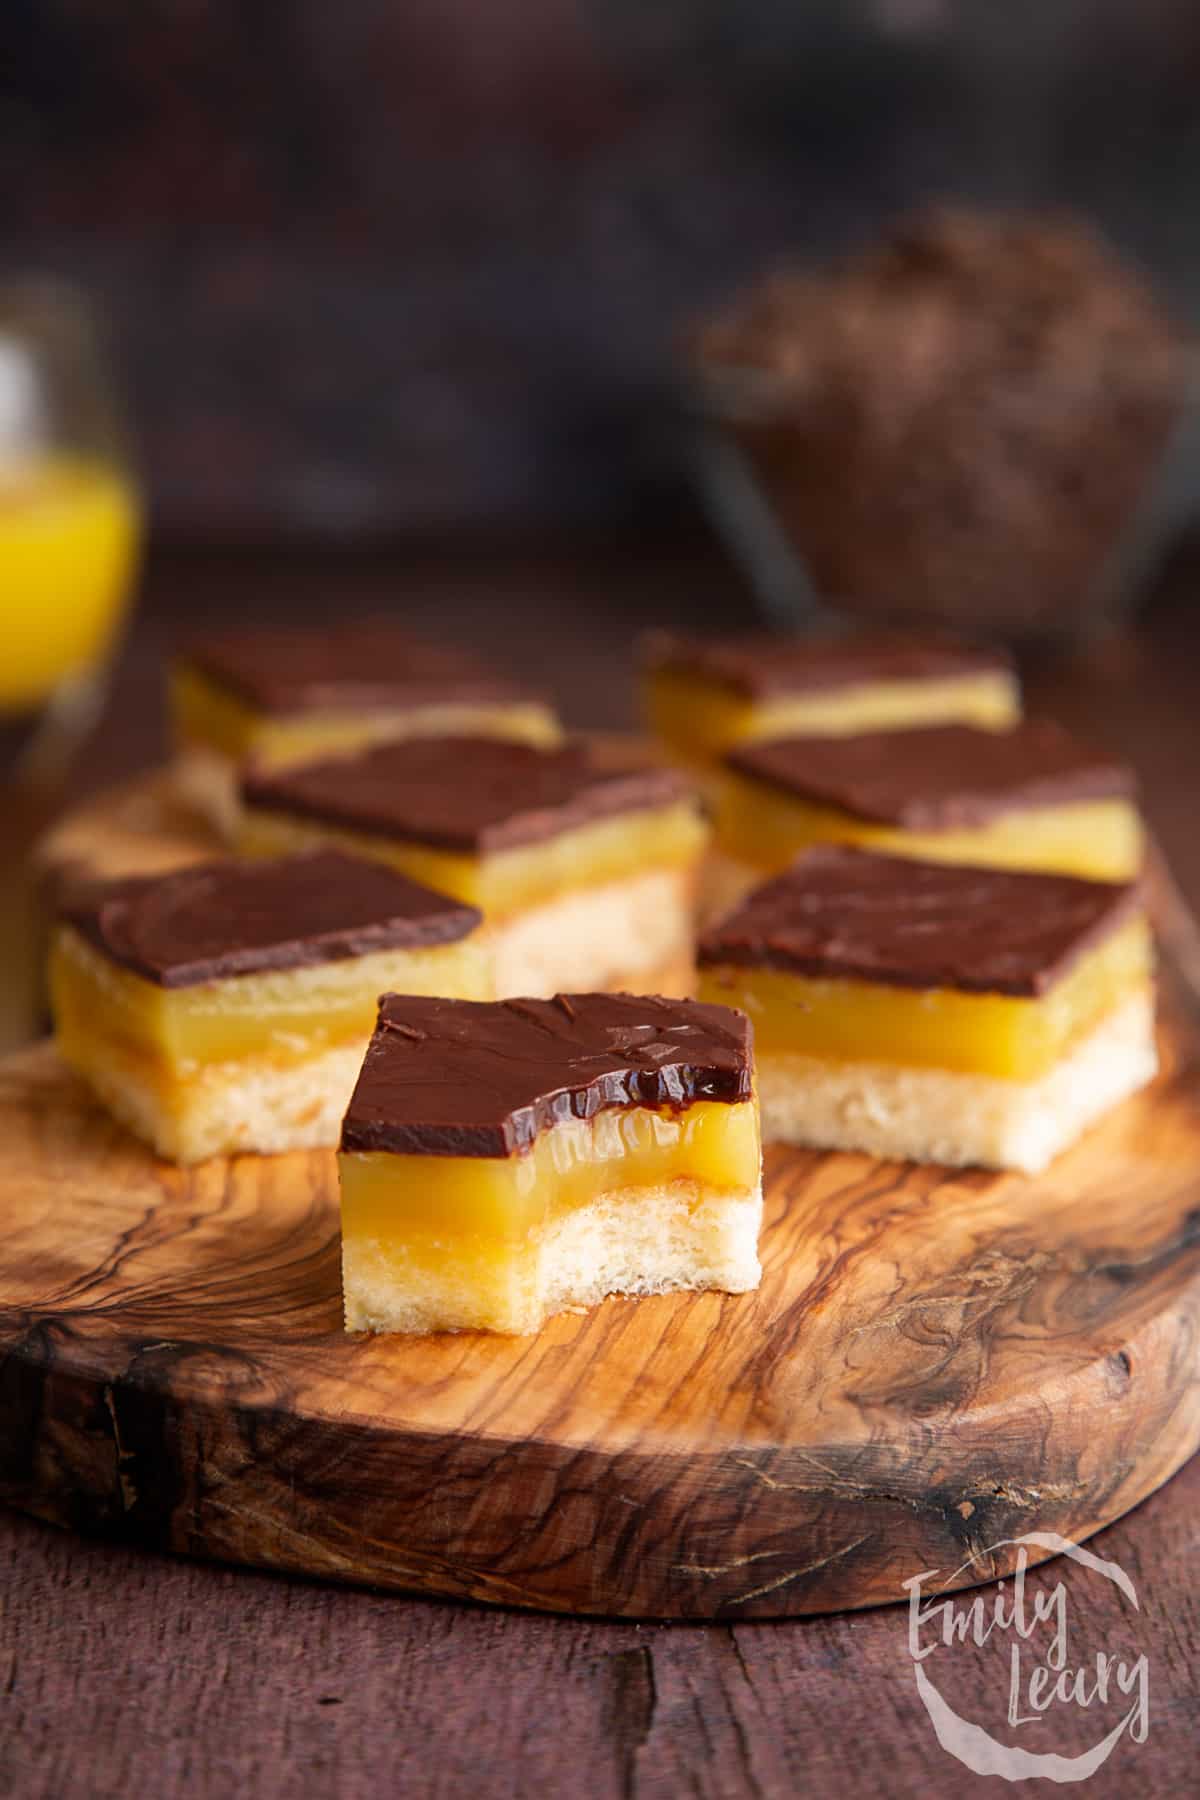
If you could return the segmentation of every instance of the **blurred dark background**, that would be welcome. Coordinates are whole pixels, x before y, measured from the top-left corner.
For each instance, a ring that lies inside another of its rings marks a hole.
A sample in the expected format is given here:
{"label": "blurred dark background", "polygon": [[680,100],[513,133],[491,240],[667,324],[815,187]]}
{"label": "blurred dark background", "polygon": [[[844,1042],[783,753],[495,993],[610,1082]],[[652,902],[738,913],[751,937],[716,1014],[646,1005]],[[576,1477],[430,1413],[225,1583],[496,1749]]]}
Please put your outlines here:
{"label": "blurred dark background", "polygon": [[1193,0],[517,0],[489,7],[476,0],[212,0],[5,0],[0,130],[3,272],[34,267],[70,277],[101,305],[129,400],[160,537],[209,542],[380,538],[566,521],[603,525],[666,515],[679,501],[657,429],[659,391],[677,324],[782,251],[818,255],[869,236],[891,214],[931,195],[1081,208],[1149,268],[1182,311],[1200,315],[1200,9]]}

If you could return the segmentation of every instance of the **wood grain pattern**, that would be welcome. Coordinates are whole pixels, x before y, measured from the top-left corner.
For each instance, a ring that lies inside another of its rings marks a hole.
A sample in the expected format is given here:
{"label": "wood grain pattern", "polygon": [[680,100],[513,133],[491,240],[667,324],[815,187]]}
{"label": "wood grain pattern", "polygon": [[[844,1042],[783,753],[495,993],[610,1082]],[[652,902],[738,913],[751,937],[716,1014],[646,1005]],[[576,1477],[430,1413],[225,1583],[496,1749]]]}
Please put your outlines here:
{"label": "wood grain pattern", "polygon": [[1168,1031],[1165,1074],[1035,1182],[775,1149],[769,1153],[763,1285],[757,1294],[620,1301],[555,1321],[536,1339],[347,1339],[340,1331],[336,1192],[330,1154],[218,1160],[187,1172],[158,1163],[102,1115],[45,1046],[0,1065],[5,1235],[0,1251],[0,1496],[47,1519],[149,1545],[335,1578],[553,1609],[648,1617],[770,1617],[893,1600],[916,1570],[959,1570],[959,1585],[1005,1572],[989,1545],[1035,1526],[1080,1540],[1157,1488],[1200,1442],[1200,1052],[1182,1017]]}

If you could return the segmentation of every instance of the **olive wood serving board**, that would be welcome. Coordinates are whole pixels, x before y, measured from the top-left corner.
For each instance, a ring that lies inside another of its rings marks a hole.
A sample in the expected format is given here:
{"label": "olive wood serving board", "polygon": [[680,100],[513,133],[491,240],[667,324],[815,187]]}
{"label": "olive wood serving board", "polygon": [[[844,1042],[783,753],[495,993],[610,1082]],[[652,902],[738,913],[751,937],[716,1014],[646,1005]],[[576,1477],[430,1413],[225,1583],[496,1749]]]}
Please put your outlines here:
{"label": "olive wood serving board", "polygon": [[907,1577],[936,1568],[955,1586],[1005,1574],[1014,1552],[996,1544],[1036,1528],[1078,1541],[1143,1499],[1200,1444],[1200,1041],[1192,1023],[1173,1013],[1164,1031],[1164,1074],[1035,1181],[775,1148],[767,1152],[763,1282],[757,1294],[619,1300],[555,1320],[537,1337],[350,1338],[341,1331],[337,1195],[332,1152],[216,1160],[186,1171],[161,1163],[110,1121],[45,1045],[0,1063],[0,1498],[62,1525],[180,1552],[334,1579],[568,1611],[664,1617],[769,1617],[898,1600]]}
{"label": "olive wood serving board", "polygon": [[[569,1611],[691,1618],[779,1616],[894,1601],[908,1576],[936,1568],[950,1587],[1006,1574],[1016,1552],[1002,1541],[1036,1529],[1079,1541],[1153,1492],[1200,1444],[1200,933],[1160,864],[1156,918],[1180,975],[1168,983],[1161,1077],[1036,1180],[768,1148],[762,1287],[754,1295],[618,1300],[555,1320],[536,1338],[349,1339],[341,1330],[336,1176],[331,1152],[218,1160],[184,1171],[160,1162],[108,1119],[46,1045],[0,1064],[0,1498],[63,1525],[171,1550],[341,1580]],[[179,804],[167,774],[153,774],[102,797],[45,840],[39,866],[51,892],[80,879],[173,866],[219,851],[218,840]]]}

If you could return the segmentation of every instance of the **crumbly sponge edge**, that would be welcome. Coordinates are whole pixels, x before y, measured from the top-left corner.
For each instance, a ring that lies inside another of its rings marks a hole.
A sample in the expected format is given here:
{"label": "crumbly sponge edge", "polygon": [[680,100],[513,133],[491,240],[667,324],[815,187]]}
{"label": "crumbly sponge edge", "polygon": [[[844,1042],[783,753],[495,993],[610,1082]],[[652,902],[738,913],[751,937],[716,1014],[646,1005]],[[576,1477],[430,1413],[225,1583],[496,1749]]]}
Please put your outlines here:
{"label": "crumbly sponge edge", "polygon": [[1066,1057],[1038,1081],[1024,1082],[946,1071],[867,1062],[839,1062],[791,1053],[766,1054],[759,1058],[758,1081],[764,1140],[866,1152],[880,1157],[930,1162],[952,1166],[982,1166],[1038,1173],[1103,1114],[1150,1081],[1157,1071],[1153,995],[1148,989],[1121,1003]]}
{"label": "crumbly sponge edge", "polygon": [[166,1159],[180,1163],[195,1163],[216,1155],[252,1152],[267,1154],[336,1146],[344,1116],[365,1055],[367,1038],[335,1047],[288,1069],[232,1064],[212,1065],[190,1083],[182,1107],[168,1111],[154,1091],[126,1065],[109,1058],[94,1065],[76,1069],[114,1117]]}
{"label": "crumbly sponge edge", "polygon": [[381,1254],[379,1245],[343,1242],[343,1283],[347,1331],[418,1333],[478,1329],[517,1335],[535,1332],[555,1312],[591,1307],[609,1295],[653,1295],[679,1291],[716,1290],[739,1294],[757,1287],[761,1273],[757,1250],[762,1213],[761,1184],[745,1192],[710,1191],[696,1181],[682,1178],[663,1185],[607,1191],[548,1225],[537,1244],[532,1279],[523,1278],[515,1253],[512,1275],[500,1299],[482,1308],[470,1282],[453,1266],[452,1251],[436,1272],[405,1262],[402,1245]]}
{"label": "crumbly sponge edge", "polygon": [[550,997],[558,991],[610,990],[619,986],[661,993],[663,977],[679,992],[691,991],[694,872],[687,868],[652,870],[559,895],[488,927],[497,997]]}

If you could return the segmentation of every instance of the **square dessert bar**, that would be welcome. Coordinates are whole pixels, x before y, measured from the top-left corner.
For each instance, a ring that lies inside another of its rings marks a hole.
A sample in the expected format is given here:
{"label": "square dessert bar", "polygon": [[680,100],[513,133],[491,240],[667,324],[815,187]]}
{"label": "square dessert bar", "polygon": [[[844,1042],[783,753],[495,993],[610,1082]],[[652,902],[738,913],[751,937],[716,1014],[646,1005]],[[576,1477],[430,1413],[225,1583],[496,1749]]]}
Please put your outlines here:
{"label": "square dessert bar", "polygon": [[340,1157],[345,1322],[348,1330],[419,1332],[478,1329],[517,1334],[535,1332],[554,1311],[592,1305],[610,1294],[652,1294],[681,1289],[750,1290],[760,1281],[757,1242],[761,1219],[761,1160],[749,1021],[725,1007],[647,997],[589,994],[491,1004],[387,995],[344,1123]]}
{"label": "square dessert bar", "polygon": [[1020,717],[1020,686],[1006,654],[945,640],[857,634],[817,639],[754,633],[730,640],[655,632],[642,645],[644,715],[651,730],[682,761],[702,768],[742,741],[788,735],[837,735],[959,722],[989,729],[1006,729]]}
{"label": "square dessert bar", "polygon": [[957,725],[838,738],[785,738],[743,746],[727,755],[717,813],[709,909],[735,899],[814,842],[843,842],[924,860],[1053,871],[1106,880],[1128,880],[1141,868],[1142,844],[1134,778],[1126,765],[1079,742],[1054,723],[1038,719],[998,733]]}
{"label": "square dessert bar", "polygon": [[229,822],[236,802],[236,766],[250,759],[265,767],[289,766],[390,738],[462,731],[539,743],[555,743],[561,734],[553,711],[543,699],[493,671],[472,654],[456,647],[427,642],[386,620],[372,619],[320,628],[285,627],[229,631],[196,644],[177,659],[171,680],[171,704],[184,788],[219,825]]}
{"label": "square dessert bar", "polygon": [[489,962],[478,941],[479,912],[470,906],[419,886],[396,872],[331,850],[261,864],[213,863],[159,876],[107,884],[69,904],[56,930],[51,953],[50,981],[59,1050],[117,1118],[168,1158],[187,1163],[220,1153],[333,1146],[375,1021],[378,994],[388,988],[480,998],[491,995]]}
{"label": "square dessert bar", "polygon": [[699,862],[708,837],[697,797],[677,773],[653,766],[615,772],[599,765],[579,742],[548,748],[474,738],[420,738],[375,747],[357,756],[270,774],[249,774],[242,784],[241,849],[266,856],[330,838],[482,908],[494,962],[496,995],[547,995],[565,987],[687,992],[692,977],[692,919]]}
{"label": "square dessert bar", "polygon": [[1156,1067],[1151,936],[1137,886],[1058,876],[915,862],[841,847],[813,848],[704,935],[699,950],[701,995],[744,1008],[753,1020],[765,1138],[957,1165],[975,1164],[1037,1171],[1107,1109],[1152,1079]]}

